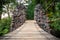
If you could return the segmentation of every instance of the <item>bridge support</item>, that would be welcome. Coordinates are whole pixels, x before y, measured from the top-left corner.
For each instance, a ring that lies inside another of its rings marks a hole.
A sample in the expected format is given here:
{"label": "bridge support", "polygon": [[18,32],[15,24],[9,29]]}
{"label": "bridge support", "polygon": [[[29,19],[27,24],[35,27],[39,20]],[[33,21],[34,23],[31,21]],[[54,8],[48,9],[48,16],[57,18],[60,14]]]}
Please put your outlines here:
{"label": "bridge support", "polygon": [[16,29],[22,25],[25,21],[26,20],[25,15],[25,6],[21,4],[22,5],[18,5],[14,11],[13,10],[12,21],[10,31],[12,31]]}
{"label": "bridge support", "polygon": [[[49,28],[50,28],[49,25],[48,21],[49,21],[47,16],[46,15],[44,10],[40,4],[36,5],[34,13],[34,18],[39,26],[45,30],[45,31],[49,32],[50,32]],[[49,31],[48,31],[48,30],[49,30]]]}

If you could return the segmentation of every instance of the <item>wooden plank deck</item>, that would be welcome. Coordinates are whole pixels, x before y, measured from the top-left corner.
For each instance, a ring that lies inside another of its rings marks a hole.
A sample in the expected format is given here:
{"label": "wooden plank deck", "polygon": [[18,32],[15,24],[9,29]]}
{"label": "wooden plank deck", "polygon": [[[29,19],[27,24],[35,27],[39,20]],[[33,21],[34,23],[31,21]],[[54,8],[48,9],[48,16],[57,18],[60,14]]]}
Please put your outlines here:
{"label": "wooden plank deck", "polygon": [[50,34],[46,32],[42,29],[40,28],[36,22],[37,21],[31,20],[27,20],[23,25],[14,31],[10,33],[6,34],[4,38],[0,38],[0,40],[60,40],[60,39],[57,38]]}

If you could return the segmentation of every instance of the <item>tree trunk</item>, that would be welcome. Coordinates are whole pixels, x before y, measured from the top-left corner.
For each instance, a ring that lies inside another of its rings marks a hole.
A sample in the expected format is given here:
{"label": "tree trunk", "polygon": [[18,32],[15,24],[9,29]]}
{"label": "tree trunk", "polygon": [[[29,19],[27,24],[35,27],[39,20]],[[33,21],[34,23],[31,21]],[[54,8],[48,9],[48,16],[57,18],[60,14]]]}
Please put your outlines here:
{"label": "tree trunk", "polygon": [[0,15],[0,21],[1,19],[1,13]]}
{"label": "tree trunk", "polygon": [[1,19],[2,11],[1,13],[0,11],[0,21]]}
{"label": "tree trunk", "polygon": [[53,5],[52,10],[53,8],[53,13],[55,13],[55,1],[53,1]]}
{"label": "tree trunk", "polygon": [[8,18],[10,18],[10,15],[8,11]]}
{"label": "tree trunk", "polygon": [[7,7],[8,18],[10,18],[9,7],[9,3]]}

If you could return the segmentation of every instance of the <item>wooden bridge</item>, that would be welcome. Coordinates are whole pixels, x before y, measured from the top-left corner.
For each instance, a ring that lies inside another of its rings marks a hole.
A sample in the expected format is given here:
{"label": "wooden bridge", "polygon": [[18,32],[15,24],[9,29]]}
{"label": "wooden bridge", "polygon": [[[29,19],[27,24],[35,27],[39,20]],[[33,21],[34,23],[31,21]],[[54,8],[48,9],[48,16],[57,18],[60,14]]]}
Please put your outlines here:
{"label": "wooden bridge", "polygon": [[46,32],[41,28],[40,28],[36,22],[37,21],[31,20],[26,20],[28,21],[24,21],[26,22],[20,27],[14,31],[5,35],[5,37],[1,37],[0,40],[60,40],[60,39],[57,38],[50,34]]}
{"label": "wooden bridge", "polygon": [[[11,26],[11,31],[14,31],[9,33],[5,35],[4,35],[4,37],[0,37],[0,40],[60,40],[60,39],[56,38],[55,36],[52,35],[43,30],[42,28],[40,28],[41,26],[40,24],[48,24],[47,20],[48,21],[48,18],[46,17],[45,12],[43,11],[42,7],[40,7],[40,4],[37,5],[34,12],[35,20],[26,20],[25,16],[26,15],[24,10],[24,7],[21,5],[17,7],[18,10],[16,10],[13,13],[12,23],[11,22],[12,26]],[[45,25],[43,26],[45,28],[49,27],[49,25]],[[39,24],[40,26],[38,26]],[[23,7],[21,8],[21,7]],[[35,20],[36,20],[36,21]]]}

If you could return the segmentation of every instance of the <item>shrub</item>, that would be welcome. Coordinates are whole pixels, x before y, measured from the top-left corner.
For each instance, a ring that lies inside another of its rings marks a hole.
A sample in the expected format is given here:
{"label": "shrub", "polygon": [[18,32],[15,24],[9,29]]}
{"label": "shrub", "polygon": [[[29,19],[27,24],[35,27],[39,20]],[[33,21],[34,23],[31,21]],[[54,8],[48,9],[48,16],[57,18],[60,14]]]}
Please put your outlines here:
{"label": "shrub", "polygon": [[54,21],[50,24],[52,29],[57,30],[55,31],[59,30],[60,32],[60,24],[59,26],[60,22],[60,3],[58,1],[55,6],[55,13],[51,13],[53,14],[51,15],[52,17],[48,17],[52,19],[49,19]]}
{"label": "shrub", "polygon": [[58,20],[54,21],[54,22],[50,24],[52,29],[57,30],[55,31],[60,31],[60,20]]}
{"label": "shrub", "polygon": [[1,19],[0,22],[0,36],[1,36],[9,32],[9,30],[11,22],[11,17],[10,19],[8,18],[4,19]]}

